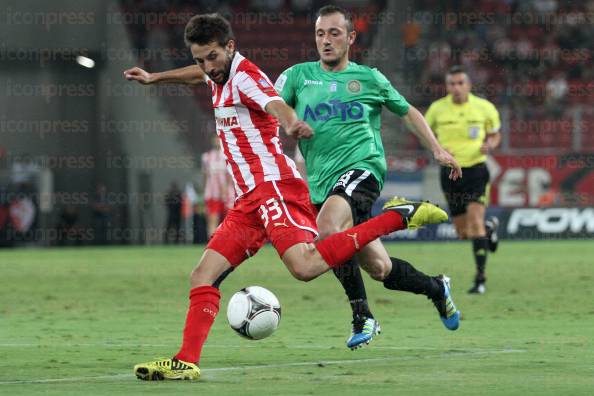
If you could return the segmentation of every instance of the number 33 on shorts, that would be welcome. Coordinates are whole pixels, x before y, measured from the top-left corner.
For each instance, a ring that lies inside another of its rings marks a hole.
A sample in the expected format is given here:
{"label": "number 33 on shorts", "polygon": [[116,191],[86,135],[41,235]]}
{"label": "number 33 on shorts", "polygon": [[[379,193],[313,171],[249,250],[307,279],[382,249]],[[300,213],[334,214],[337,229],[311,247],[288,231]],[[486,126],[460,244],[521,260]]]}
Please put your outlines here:
{"label": "number 33 on shorts", "polygon": [[283,211],[279,204],[278,200],[275,198],[269,198],[265,203],[265,205],[260,205],[259,212],[265,228],[268,227],[269,222],[273,220],[273,227],[282,226],[289,227],[286,223],[287,220],[286,215],[282,222],[274,222],[280,219],[283,215]]}

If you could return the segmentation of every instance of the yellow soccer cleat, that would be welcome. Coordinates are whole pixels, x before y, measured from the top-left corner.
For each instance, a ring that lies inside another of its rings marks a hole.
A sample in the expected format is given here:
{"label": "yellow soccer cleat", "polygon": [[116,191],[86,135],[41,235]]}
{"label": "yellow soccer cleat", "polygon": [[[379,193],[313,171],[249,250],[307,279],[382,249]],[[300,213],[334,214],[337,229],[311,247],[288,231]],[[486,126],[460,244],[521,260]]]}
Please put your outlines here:
{"label": "yellow soccer cleat", "polygon": [[167,358],[149,362],[137,364],[134,368],[134,372],[137,378],[146,381],[175,380],[199,380],[200,376],[200,370],[197,365],[179,360],[170,358]]}
{"label": "yellow soccer cleat", "polygon": [[444,210],[429,202],[422,202],[410,201],[397,196],[386,202],[382,209],[385,211],[395,211],[402,215],[406,223],[408,229],[417,229],[429,224],[439,224],[448,220],[448,215]]}

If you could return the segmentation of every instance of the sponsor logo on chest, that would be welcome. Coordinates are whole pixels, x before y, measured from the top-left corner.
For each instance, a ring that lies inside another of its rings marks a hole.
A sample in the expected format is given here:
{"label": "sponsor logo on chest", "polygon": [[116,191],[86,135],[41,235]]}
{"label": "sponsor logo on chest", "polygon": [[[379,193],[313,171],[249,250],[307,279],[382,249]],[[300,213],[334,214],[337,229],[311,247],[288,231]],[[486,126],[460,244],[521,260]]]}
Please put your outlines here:
{"label": "sponsor logo on chest", "polygon": [[215,114],[216,128],[222,130],[227,131],[233,128],[236,128],[240,126],[239,122],[239,118],[236,109],[233,107],[218,107],[214,109]]}
{"label": "sponsor logo on chest", "polygon": [[360,102],[354,101],[346,103],[336,99],[325,102],[318,103],[314,105],[306,105],[304,112],[304,121],[312,120],[313,121],[326,121],[333,118],[339,118],[343,121],[349,120],[356,120],[361,119],[364,115],[364,107]]}

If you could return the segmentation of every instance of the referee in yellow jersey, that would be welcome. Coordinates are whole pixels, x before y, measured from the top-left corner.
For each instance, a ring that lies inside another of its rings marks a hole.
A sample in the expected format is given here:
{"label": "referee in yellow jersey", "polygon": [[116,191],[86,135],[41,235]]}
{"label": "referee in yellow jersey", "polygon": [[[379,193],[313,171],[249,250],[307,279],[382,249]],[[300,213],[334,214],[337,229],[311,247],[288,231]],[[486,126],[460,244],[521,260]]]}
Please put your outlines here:
{"label": "referee in yellow jersey", "polygon": [[498,111],[492,103],[471,93],[471,81],[465,70],[459,66],[454,66],[447,73],[445,79],[448,95],[432,103],[425,116],[426,119],[441,145],[452,154],[462,167],[463,177],[456,180],[448,179],[449,169],[441,167],[441,185],[450,210],[459,239],[471,239],[477,271],[474,284],[468,293],[479,294],[485,293],[487,251],[495,252],[497,248],[497,228],[499,223],[496,217],[492,217],[485,221],[485,208],[488,203],[489,172],[486,163],[487,155],[500,144],[501,138],[499,131],[501,125]]}

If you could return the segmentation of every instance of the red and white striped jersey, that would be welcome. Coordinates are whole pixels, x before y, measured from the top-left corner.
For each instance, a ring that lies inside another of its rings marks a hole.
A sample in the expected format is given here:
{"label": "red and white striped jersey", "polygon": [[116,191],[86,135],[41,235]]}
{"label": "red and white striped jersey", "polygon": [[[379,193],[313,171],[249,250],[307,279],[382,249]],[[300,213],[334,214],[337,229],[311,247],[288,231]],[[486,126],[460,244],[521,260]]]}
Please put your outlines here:
{"label": "red and white striped jersey", "polygon": [[212,99],[215,116],[217,133],[221,140],[224,154],[227,160],[227,169],[233,179],[237,197],[239,197],[255,188],[258,184],[268,181],[301,178],[293,161],[283,153],[279,137],[279,128],[278,121],[264,110],[266,105],[273,100],[282,100],[275,90],[268,77],[254,64],[237,52],[233,59],[228,81],[223,85],[216,84],[206,76],[206,80],[212,92]]}
{"label": "red and white striped jersey", "polygon": [[202,168],[205,176],[204,197],[205,200],[217,200],[224,201],[227,205],[233,202],[235,197],[235,193],[227,172],[227,168],[226,159],[223,153],[220,149],[213,149],[202,154]]}

